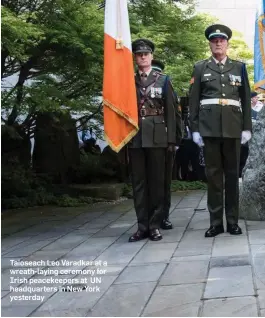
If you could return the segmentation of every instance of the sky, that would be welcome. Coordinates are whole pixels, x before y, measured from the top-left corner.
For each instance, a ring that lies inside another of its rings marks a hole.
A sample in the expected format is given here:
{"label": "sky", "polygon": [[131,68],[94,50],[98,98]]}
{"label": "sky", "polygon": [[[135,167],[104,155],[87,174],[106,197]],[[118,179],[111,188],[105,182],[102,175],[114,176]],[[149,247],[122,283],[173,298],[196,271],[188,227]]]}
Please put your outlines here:
{"label": "sky", "polygon": [[218,18],[222,24],[226,25],[232,29],[236,30],[242,33],[245,40],[249,48],[253,50],[254,42],[254,28],[256,12],[257,5],[259,0],[197,0],[196,11],[199,12],[208,13]]}

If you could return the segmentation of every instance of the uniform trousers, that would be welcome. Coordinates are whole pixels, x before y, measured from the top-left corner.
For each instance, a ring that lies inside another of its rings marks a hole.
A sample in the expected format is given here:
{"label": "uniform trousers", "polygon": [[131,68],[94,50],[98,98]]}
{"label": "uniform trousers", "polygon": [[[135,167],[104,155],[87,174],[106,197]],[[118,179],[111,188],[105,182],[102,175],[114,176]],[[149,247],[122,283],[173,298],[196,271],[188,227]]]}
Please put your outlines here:
{"label": "uniform trousers", "polygon": [[242,178],[242,173],[245,166],[246,162],[248,158],[249,152],[249,147],[247,142],[246,144],[242,145],[241,144],[240,160],[239,177],[240,178]]}
{"label": "uniform trousers", "polygon": [[165,193],[164,204],[163,211],[164,209],[164,219],[168,219],[169,217],[169,213],[171,205],[171,188],[172,174],[175,157],[175,151],[166,151],[165,166],[165,176],[164,189]]}
{"label": "uniform trousers", "polygon": [[159,229],[164,216],[163,210],[164,204],[164,193],[165,171],[165,160],[166,148],[129,148],[129,158],[134,200],[134,205],[136,212],[138,223],[138,229],[145,232],[146,231],[154,229]]}
{"label": "uniform trousers", "polygon": [[[210,224],[213,226],[221,225],[223,222],[223,208],[225,207],[226,220],[228,224],[238,224],[239,208],[239,175],[240,153],[240,139],[232,138],[224,138],[204,137],[203,140],[205,145],[204,149],[205,163],[205,170],[208,183],[208,209],[210,213]],[[223,189],[225,188],[225,204],[223,204]],[[223,182],[225,182],[225,187],[224,186]]]}

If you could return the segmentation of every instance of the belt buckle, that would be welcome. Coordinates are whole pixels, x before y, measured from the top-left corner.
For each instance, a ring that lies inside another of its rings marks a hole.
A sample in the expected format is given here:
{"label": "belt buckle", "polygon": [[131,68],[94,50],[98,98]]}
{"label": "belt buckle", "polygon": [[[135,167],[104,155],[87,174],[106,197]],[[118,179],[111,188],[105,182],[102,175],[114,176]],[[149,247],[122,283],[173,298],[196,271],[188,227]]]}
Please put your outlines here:
{"label": "belt buckle", "polygon": [[146,109],[145,108],[141,108],[140,111],[140,116],[142,117],[146,117]]}
{"label": "belt buckle", "polygon": [[219,104],[222,105],[228,105],[228,100],[226,99],[219,99]]}

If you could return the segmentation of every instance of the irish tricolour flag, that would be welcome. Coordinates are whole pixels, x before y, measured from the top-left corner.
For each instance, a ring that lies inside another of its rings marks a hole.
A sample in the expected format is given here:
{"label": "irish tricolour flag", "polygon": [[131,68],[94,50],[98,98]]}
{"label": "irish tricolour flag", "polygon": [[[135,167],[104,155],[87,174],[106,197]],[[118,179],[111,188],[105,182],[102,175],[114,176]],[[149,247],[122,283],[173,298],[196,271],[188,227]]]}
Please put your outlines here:
{"label": "irish tricolour flag", "polygon": [[128,143],[138,130],[138,121],[137,102],[134,75],[134,71],[131,44],[131,40],[128,11],[127,0],[106,0],[105,7],[104,42],[104,68],[103,91],[104,117],[104,123],[105,139],[114,151],[119,152],[122,147]]}

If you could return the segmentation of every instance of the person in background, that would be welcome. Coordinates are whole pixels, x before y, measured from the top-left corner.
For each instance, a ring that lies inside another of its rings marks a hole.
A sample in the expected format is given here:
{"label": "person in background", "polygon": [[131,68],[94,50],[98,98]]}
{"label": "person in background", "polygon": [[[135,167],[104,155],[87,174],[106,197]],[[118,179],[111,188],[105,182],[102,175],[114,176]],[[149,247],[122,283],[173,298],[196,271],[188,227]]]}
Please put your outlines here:
{"label": "person in background", "polygon": [[252,120],[257,120],[258,112],[263,108],[263,104],[262,102],[258,100],[258,96],[257,92],[253,92],[255,91],[251,92],[251,114]]}
{"label": "person in background", "polygon": [[[161,223],[161,228],[165,230],[169,230],[173,228],[173,226],[169,219],[169,215],[171,204],[171,191],[172,173],[177,147],[176,147],[175,151],[167,151],[166,153],[165,164],[165,179],[164,192],[165,190],[164,196],[165,194],[164,201],[164,217]],[[163,71],[165,67],[164,63],[159,60],[152,59],[152,69],[162,74]],[[177,121],[177,125],[179,125],[179,119],[180,107],[179,109],[177,102],[176,104],[177,107],[175,111],[176,111],[177,116],[176,121]],[[176,101],[178,100],[177,93],[175,92]],[[166,81],[170,78],[167,75]],[[179,131],[177,128],[177,132],[179,133]],[[179,136],[176,137],[179,138]],[[166,86],[166,82],[165,83]]]}
{"label": "person in background", "polygon": [[79,143],[79,149],[84,147],[86,141],[91,138],[91,133],[89,131],[86,118],[81,118],[80,120],[79,129],[78,127],[77,132]]}

